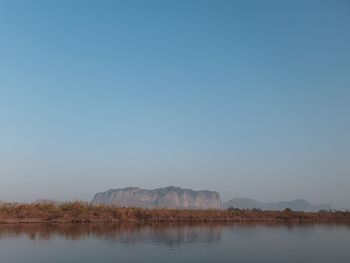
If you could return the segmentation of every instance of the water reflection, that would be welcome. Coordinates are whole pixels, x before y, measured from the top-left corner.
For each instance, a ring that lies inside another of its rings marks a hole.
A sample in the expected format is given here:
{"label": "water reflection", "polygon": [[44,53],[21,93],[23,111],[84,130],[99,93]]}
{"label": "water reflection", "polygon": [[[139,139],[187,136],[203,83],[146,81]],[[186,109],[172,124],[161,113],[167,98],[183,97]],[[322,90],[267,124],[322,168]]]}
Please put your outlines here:
{"label": "water reflection", "polygon": [[[147,242],[158,243],[170,247],[176,247],[183,244],[196,243],[214,243],[219,242],[222,238],[222,233],[225,228],[248,230],[244,233],[254,233],[256,228],[282,228],[290,232],[296,229],[304,229],[303,232],[311,231],[314,227],[318,228],[321,224],[278,224],[274,223],[268,224],[251,224],[247,223],[241,224],[167,224],[163,223],[159,224],[110,224],[102,223],[100,224],[30,224],[0,225],[0,239],[12,239],[27,238],[31,240],[47,241],[56,238],[68,240],[81,240],[95,238],[106,242],[134,245],[140,243]],[[350,224],[323,224],[322,228],[335,228],[341,226],[350,229]]]}
{"label": "water reflection", "polygon": [[225,263],[240,262],[244,263],[257,262],[299,262],[303,263],[316,262],[323,263],[334,262],[349,263],[350,226],[345,224],[164,224],[140,225],[134,224],[63,224],[55,225],[45,224],[0,225],[0,262],[13,263],[11,262],[43,263],[82,262],[89,263],[104,262],[108,263],[123,262],[131,263],[146,262],[162,263],[197,262],[209,263],[216,262]]}
{"label": "water reflection", "polygon": [[32,240],[49,240],[59,238],[69,240],[79,240],[95,238],[111,243],[118,243],[126,245],[134,245],[140,243],[147,242],[158,243],[170,247],[176,247],[183,244],[194,243],[214,243],[220,241],[224,225],[198,224],[148,224],[144,225],[140,224],[19,224],[17,225],[0,225],[0,239],[11,239],[28,238]]}

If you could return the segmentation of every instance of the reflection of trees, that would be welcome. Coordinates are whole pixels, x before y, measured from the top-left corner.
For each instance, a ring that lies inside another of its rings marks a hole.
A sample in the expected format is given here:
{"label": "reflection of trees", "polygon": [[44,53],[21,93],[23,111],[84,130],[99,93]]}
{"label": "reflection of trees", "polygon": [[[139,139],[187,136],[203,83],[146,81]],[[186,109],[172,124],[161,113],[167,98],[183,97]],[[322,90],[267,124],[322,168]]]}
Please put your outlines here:
{"label": "reflection of trees", "polygon": [[102,223],[100,224],[22,224],[10,225],[6,224],[0,225],[0,239],[9,239],[28,238],[32,240],[49,240],[57,238],[60,239],[74,240],[95,239],[114,245],[121,245],[125,246],[146,243],[154,244],[171,248],[180,246],[185,244],[208,243],[214,243],[219,242],[225,229],[233,229],[235,228],[252,230],[245,233],[255,233],[254,229],[263,227],[268,228],[283,228],[293,232],[294,229],[303,229],[303,231],[307,231],[314,226],[322,225],[322,227],[332,228],[341,226],[346,229],[350,229],[350,224],[320,224],[304,223],[300,224],[270,223],[261,224],[251,223],[221,224],[202,224],[198,223],[190,224],[175,223],[143,224],[110,224]]}
{"label": "reflection of trees", "polygon": [[144,224],[107,224],[59,224],[55,225],[45,224],[38,224],[32,225],[28,224],[10,225],[0,225],[0,238],[5,239],[27,237],[33,240],[49,240],[56,237],[72,240],[76,240],[87,239],[92,237],[96,237],[105,242],[116,244],[131,245],[145,242],[157,244],[161,246],[174,247],[189,243],[210,243],[220,241],[223,225],[207,224]]}

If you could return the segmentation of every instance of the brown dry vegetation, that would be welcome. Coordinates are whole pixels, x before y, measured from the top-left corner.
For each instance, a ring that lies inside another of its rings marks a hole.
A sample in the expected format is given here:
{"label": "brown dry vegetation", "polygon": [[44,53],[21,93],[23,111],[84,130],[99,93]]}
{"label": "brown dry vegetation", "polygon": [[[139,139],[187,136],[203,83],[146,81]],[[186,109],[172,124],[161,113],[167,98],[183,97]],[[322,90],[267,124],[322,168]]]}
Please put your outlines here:
{"label": "brown dry vegetation", "polygon": [[244,210],[232,208],[225,210],[196,210],[174,209],[154,209],[128,208],[100,205],[93,205],[89,203],[79,202],[68,202],[61,204],[42,203],[34,204],[4,203],[0,204],[0,223],[16,223],[20,222],[25,223],[46,222],[61,223],[106,222],[350,222],[350,212],[334,211],[321,211],[317,213],[297,212],[287,209],[281,212],[275,211],[264,211],[256,209],[250,210]]}

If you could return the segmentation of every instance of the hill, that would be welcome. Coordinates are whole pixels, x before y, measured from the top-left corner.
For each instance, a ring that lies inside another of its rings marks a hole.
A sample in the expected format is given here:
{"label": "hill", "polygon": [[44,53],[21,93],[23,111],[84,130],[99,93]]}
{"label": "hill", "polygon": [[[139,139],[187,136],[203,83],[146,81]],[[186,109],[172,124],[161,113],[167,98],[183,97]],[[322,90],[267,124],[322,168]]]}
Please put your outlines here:
{"label": "hill", "polygon": [[135,187],[131,187],[118,189],[111,189],[105,192],[97,193],[92,200],[92,204],[114,205],[124,207],[160,208],[172,208],[195,209],[219,209],[221,206],[221,200],[218,192],[206,190],[198,191],[190,189],[184,189],[179,187],[170,186],[163,188],[159,188],[151,190],[143,189]]}
{"label": "hill", "polygon": [[316,212],[322,210],[335,210],[328,204],[314,205],[307,201],[303,199],[298,199],[291,201],[283,201],[272,203],[266,203],[260,202],[256,200],[248,198],[236,198],[226,202],[222,204],[224,208],[232,207],[242,209],[253,209],[255,208],[265,210],[277,211],[281,211],[287,208],[289,208],[295,211]]}

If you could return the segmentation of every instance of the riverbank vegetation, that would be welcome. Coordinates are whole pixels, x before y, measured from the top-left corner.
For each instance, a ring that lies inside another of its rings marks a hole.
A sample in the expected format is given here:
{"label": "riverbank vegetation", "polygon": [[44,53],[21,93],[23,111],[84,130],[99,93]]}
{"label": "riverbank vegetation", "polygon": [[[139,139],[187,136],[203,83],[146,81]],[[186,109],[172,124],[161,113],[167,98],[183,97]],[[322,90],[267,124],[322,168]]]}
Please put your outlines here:
{"label": "riverbank vegetation", "polygon": [[257,209],[248,210],[244,209],[231,208],[224,210],[198,210],[176,209],[154,209],[130,208],[101,205],[93,205],[89,203],[76,201],[59,204],[51,203],[37,203],[31,204],[9,203],[0,203],[0,223],[41,223],[45,222],[60,223],[119,222],[350,222],[350,211],[320,211],[315,213],[305,212],[298,212],[287,209],[283,211],[264,211]]}

